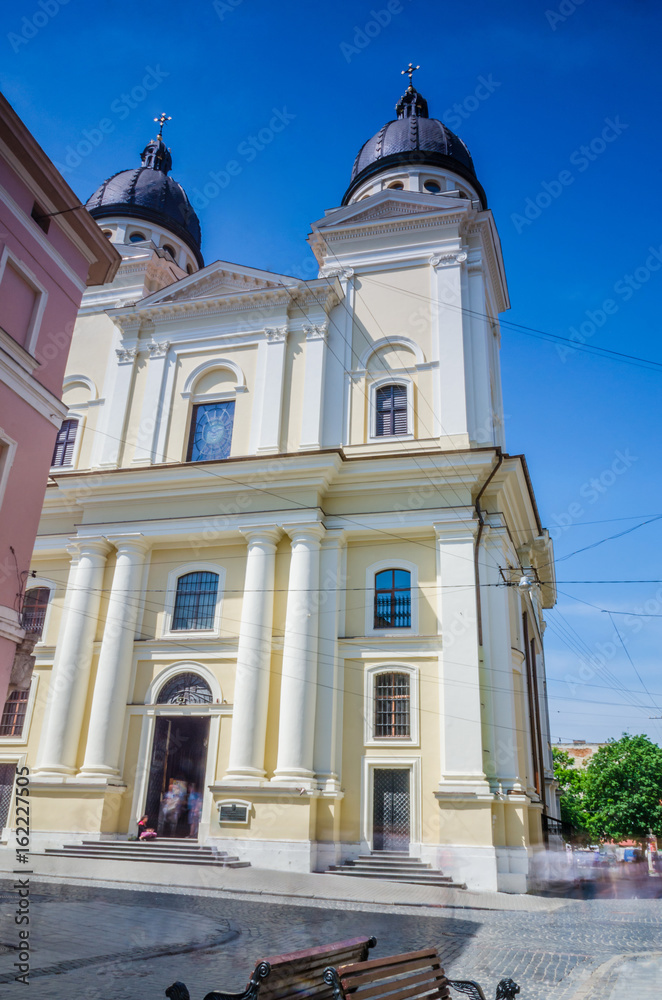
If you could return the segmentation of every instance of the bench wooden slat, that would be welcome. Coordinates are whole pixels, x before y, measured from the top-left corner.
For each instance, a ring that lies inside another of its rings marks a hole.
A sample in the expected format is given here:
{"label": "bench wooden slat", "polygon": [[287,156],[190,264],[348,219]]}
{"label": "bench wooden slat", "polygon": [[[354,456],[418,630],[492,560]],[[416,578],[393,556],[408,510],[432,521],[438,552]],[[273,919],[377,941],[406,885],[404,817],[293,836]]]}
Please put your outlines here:
{"label": "bench wooden slat", "polygon": [[440,960],[434,947],[420,951],[384,957],[384,958],[358,962],[338,969],[339,975],[351,975],[358,974],[364,971],[421,959],[427,959],[431,961],[435,961],[440,965]]}
{"label": "bench wooden slat", "polygon": [[311,948],[262,959],[270,964],[273,973],[282,965],[294,963],[307,958],[314,958],[334,955],[341,952],[356,954],[360,953],[363,948],[367,954],[369,948],[374,946],[375,938],[357,937],[328,945]]}
{"label": "bench wooden slat", "polygon": [[[360,990],[358,994],[362,1000],[368,1000],[373,997],[389,994],[389,998],[393,999],[390,990],[396,991],[400,989],[419,986],[425,983],[429,983],[430,990],[434,989],[439,982],[445,982],[446,977],[442,967],[435,969],[427,969],[416,975],[409,975],[403,978],[394,980],[388,984],[382,981],[378,984]],[[341,978],[344,987],[346,982]]]}
{"label": "bench wooden slat", "polygon": [[365,984],[373,984],[412,972],[425,969],[430,971],[442,969],[439,959],[433,962],[429,960],[417,959],[407,962],[397,963],[390,963],[388,967],[383,969],[377,968],[356,975],[347,972],[347,967],[338,969],[338,973],[342,981],[344,990],[353,992]]}

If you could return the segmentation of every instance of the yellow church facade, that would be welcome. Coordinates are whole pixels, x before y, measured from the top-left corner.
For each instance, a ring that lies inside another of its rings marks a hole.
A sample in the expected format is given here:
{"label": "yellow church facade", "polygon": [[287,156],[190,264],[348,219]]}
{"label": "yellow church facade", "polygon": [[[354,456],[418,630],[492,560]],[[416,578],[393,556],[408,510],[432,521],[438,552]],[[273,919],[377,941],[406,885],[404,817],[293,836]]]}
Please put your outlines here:
{"label": "yellow church facade", "polygon": [[[30,692],[2,715],[0,761],[30,766],[34,849],[86,840],[137,837],[140,819],[164,838],[192,836],[263,868],[318,872],[365,853],[397,851],[417,857],[473,888],[525,891],[533,857],[557,811],[549,742],[543,647],[543,610],[555,602],[552,546],[538,514],[524,458],[504,449],[498,316],[509,304],[497,230],[465,145],[428,113],[425,101],[411,86],[398,105],[398,117],[361,148],[343,204],[313,224],[309,241],[320,275],[311,281],[220,261],[203,267],[197,219],[181,187],[170,178],[170,155],[160,136],[145,148],[141,167],[114,175],[87,204],[123,259],[113,285],[86,293],[74,334],[63,396],[69,411],[56,446],[24,613],[40,633]],[[14,811],[7,806],[3,837],[11,843]]]}

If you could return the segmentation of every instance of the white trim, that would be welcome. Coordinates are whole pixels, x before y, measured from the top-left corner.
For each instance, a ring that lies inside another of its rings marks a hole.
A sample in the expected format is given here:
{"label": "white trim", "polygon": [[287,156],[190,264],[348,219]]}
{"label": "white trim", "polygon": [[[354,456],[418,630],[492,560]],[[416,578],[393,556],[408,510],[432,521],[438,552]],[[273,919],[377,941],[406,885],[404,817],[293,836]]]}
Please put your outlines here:
{"label": "white trim", "polygon": [[[419,728],[419,669],[409,664],[392,660],[366,666],[364,673],[364,746],[379,747],[407,747],[420,745]],[[378,737],[374,736],[375,722],[375,702],[374,693],[376,677],[380,674],[389,672],[408,674],[410,679],[410,735],[405,737]]]}
{"label": "white trim", "polygon": [[57,588],[57,583],[49,579],[38,576],[33,577],[28,576],[25,585],[25,595],[30,590],[41,587],[49,589],[49,596],[41,636],[34,648],[47,645],[45,639],[49,625],[53,603],[53,595]]}
{"label": "white trim", "polygon": [[12,438],[0,427],[0,508],[2,505],[4,495],[15,456],[17,448],[17,442]]}
{"label": "white trim", "polygon": [[220,358],[206,361],[196,367],[189,375],[186,380],[181,394],[184,399],[189,398],[193,393],[193,388],[198,379],[208,372],[218,369],[221,370],[225,369],[230,371],[235,375],[236,383],[232,390],[235,392],[241,392],[246,391],[246,382],[244,374],[241,368],[234,362],[228,359]]}
{"label": "white trim", "polygon": [[[369,425],[368,442],[373,443],[415,440],[413,431],[414,423],[413,384],[411,379],[398,375],[388,375],[369,383]],[[376,422],[377,414],[375,396],[378,388],[394,384],[405,386],[407,394],[407,433],[403,435],[376,435]]]}
{"label": "white trim", "polygon": [[[183,673],[197,673],[209,685],[214,703],[222,704],[222,689],[216,677],[209,668],[196,660],[181,660],[160,671],[153,679],[148,688],[145,697],[145,705],[153,707],[158,711],[165,710],[171,711],[187,707],[157,703],[158,696],[165,685],[176,676]],[[208,710],[209,705],[202,706],[197,705],[188,707],[199,709],[203,707]]]}
{"label": "white trim", "polygon": [[40,675],[33,671],[26,708],[23,727],[20,737],[4,737],[0,736],[0,748],[26,745],[29,741],[30,728],[36,700],[37,689],[40,681]]}
{"label": "white trim", "polygon": [[13,391],[24,402],[58,429],[66,413],[66,407],[55,395],[45,388],[20,364],[9,354],[0,348],[0,381]]}
{"label": "white trim", "polygon": [[48,292],[28,267],[5,245],[0,256],[0,286],[4,275],[8,260],[19,275],[32,290],[36,297],[29,323],[25,342],[22,346],[30,355],[34,356],[48,297]]}
{"label": "white trim", "polygon": [[[98,399],[98,392],[94,381],[88,376],[81,374],[70,374],[65,377],[63,381],[63,391],[71,385],[78,383],[82,383],[87,386],[90,392],[90,399],[86,402],[95,401]],[[74,404],[79,406],[88,404]]]}
{"label": "white trim", "polygon": [[[196,637],[201,638],[220,637],[221,607],[225,581],[225,568],[215,563],[200,561],[182,565],[169,572],[164,606],[163,628],[161,634],[161,638]],[[207,629],[172,630],[171,625],[174,612],[178,578],[193,572],[212,572],[218,575],[218,586],[213,628]]]}
{"label": "white trim", "polygon": [[[390,637],[418,635],[419,629],[418,599],[419,595],[418,578],[418,564],[398,558],[377,561],[366,568],[365,612],[365,635]],[[374,624],[374,607],[375,577],[377,573],[389,569],[401,569],[410,572],[411,614],[411,627],[407,628],[375,629]]]}
{"label": "white trim", "polygon": [[420,844],[422,827],[421,806],[421,756],[404,757],[400,756],[383,756],[379,757],[365,755],[363,761],[361,787],[361,840],[371,850],[373,845],[374,773],[375,769],[406,769],[410,771],[410,844]]}
{"label": "white trim", "polygon": [[85,283],[59,252],[55,250],[52,244],[37,226],[28,226],[28,220],[33,221],[4,187],[0,185],[0,199],[18,220],[24,228],[51,260],[55,262],[60,270],[81,294],[85,292],[87,287]]}
{"label": "white trim", "polygon": [[398,345],[401,345],[408,349],[414,354],[417,366],[425,363],[425,357],[420,345],[408,337],[398,335],[391,337],[384,337],[371,344],[363,353],[357,366],[358,369],[367,369],[370,358],[380,350],[387,347],[393,349]]}
{"label": "white trim", "polygon": [[17,644],[23,640],[25,633],[20,624],[20,617],[16,609],[4,605],[0,605],[0,638],[5,638]]}
{"label": "white trim", "polygon": [[51,465],[50,471],[57,473],[76,469],[82,442],[84,428],[86,420],[86,415],[75,410],[67,410],[64,420],[78,420],[78,425],[74,445],[70,462],[58,466]]}

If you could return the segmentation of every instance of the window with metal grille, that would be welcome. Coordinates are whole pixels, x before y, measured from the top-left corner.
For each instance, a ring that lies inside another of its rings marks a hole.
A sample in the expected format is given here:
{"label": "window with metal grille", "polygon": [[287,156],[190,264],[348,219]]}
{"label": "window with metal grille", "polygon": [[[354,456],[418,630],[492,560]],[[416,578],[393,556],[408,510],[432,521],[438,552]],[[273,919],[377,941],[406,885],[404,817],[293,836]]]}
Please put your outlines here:
{"label": "window with metal grille", "polygon": [[378,674],[375,679],[375,726],[374,733],[375,737],[407,737],[411,736],[410,713],[410,675],[403,673],[389,672]]}
{"label": "window with metal grille", "polygon": [[212,700],[212,692],[206,681],[198,675],[193,673],[183,673],[177,675],[165,684],[158,695],[157,704],[210,704]]}
{"label": "window with metal grille", "polygon": [[207,404],[194,405],[187,457],[187,461],[192,462],[227,459],[230,454],[234,415],[234,401]]}
{"label": "window with metal grille", "polygon": [[374,617],[374,628],[411,628],[411,574],[407,571],[400,569],[390,569],[379,572],[375,576]]}
{"label": "window with metal grille", "polygon": [[51,465],[54,467],[71,466],[79,421],[75,419],[68,419],[63,422],[57,436]]}
{"label": "window with metal grille", "polygon": [[43,629],[46,614],[50,597],[50,590],[46,587],[36,587],[28,590],[25,595],[23,607],[21,623],[22,627],[27,633],[40,635]]}
{"label": "window with metal grille", "polygon": [[172,630],[186,630],[209,629],[214,627],[215,612],[219,578],[217,574],[209,572],[192,572],[178,578],[172,625]]}
{"label": "window with metal grille", "polygon": [[407,408],[407,386],[399,384],[393,384],[379,387],[375,394],[376,421],[375,428],[375,436],[385,436],[406,435],[408,431]]}
{"label": "window with metal grille", "polygon": [[0,719],[0,737],[21,737],[25,718],[29,692],[28,690],[15,690],[9,694]]}

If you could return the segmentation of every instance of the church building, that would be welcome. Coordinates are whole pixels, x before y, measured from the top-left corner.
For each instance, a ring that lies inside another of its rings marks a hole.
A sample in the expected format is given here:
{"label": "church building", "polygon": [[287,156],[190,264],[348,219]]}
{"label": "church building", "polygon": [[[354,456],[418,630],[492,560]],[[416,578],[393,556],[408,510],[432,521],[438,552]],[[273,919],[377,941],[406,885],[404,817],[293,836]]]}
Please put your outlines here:
{"label": "church building", "polygon": [[[141,818],[163,838],[190,836],[262,868],[317,873],[372,852],[401,852],[475,889],[526,892],[533,854],[544,847],[558,815],[551,756],[543,650],[543,611],[556,601],[552,546],[538,513],[525,458],[505,451],[498,315],[510,306],[498,232],[467,146],[430,112],[411,77],[396,114],[359,149],[341,202],[312,224],[308,242],[320,268],[314,281],[221,261],[204,265],[199,222],[182,186],[171,176],[172,160],[161,131],[142,152],[142,164],[106,179],[86,205],[123,260],[113,283],[85,291],[73,337],[62,397],[68,409],[57,441],[28,590],[30,613],[41,615],[33,681],[21,704],[5,711],[0,729],[0,761],[31,767],[32,849],[136,836]],[[13,809],[6,794],[3,839],[12,842]],[[193,825],[184,804],[193,791],[202,807]]]}

